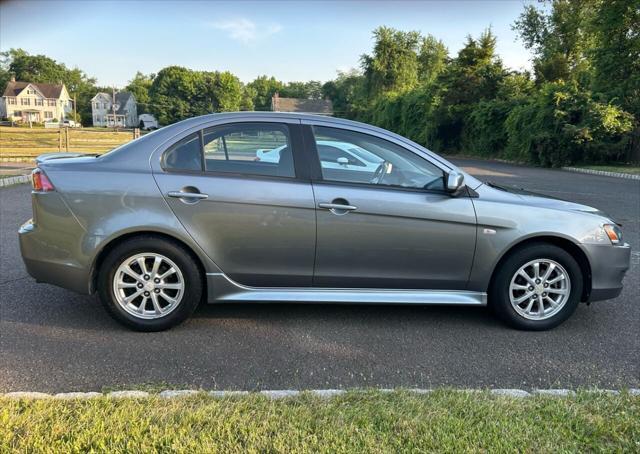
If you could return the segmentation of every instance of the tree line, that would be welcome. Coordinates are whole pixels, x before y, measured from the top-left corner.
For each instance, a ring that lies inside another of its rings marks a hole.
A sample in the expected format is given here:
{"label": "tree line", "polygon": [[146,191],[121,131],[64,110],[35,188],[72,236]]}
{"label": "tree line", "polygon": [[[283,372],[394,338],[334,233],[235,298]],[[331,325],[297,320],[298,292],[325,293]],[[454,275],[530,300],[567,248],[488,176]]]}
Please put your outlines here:
{"label": "tree line", "polygon": [[[478,37],[468,36],[462,48],[452,57],[442,41],[430,35],[381,27],[373,31],[373,51],[360,57],[360,68],[338,73],[336,78],[323,84],[318,81],[282,83],[273,77],[263,76],[245,84],[229,72],[196,71],[173,65],[149,75],[138,72],[124,89],[134,93],[139,103],[139,112],[152,112],[163,125],[189,117],[214,112],[246,110],[270,110],[272,94],[279,92],[281,96],[316,99],[328,98],[333,101],[335,115],[375,124],[398,133],[441,153],[454,153],[511,159],[547,166],[558,166],[576,163],[640,162],[640,0],[555,0],[545,9],[528,4],[512,26],[533,57],[533,71],[508,70],[496,52],[496,38],[489,28]],[[84,123],[91,123],[90,99],[99,91],[110,91],[109,87],[98,87],[95,80],[78,69],[71,69],[45,56],[33,56],[19,49],[4,52],[0,61],[0,87],[13,74],[19,80],[38,82],[63,81],[78,101],[78,111]]]}

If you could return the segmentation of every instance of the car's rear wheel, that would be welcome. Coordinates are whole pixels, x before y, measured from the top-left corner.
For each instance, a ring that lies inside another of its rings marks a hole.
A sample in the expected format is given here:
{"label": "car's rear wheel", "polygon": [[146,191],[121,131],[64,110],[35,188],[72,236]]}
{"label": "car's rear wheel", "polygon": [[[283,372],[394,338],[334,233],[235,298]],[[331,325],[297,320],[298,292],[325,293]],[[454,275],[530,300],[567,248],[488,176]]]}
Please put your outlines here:
{"label": "car's rear wheel", "polygon": [[115,247],[104,259],[99,271],[98,282],[98,294],[105,308],[119,322],[131,328],[141,331],[158,331],[170,328],[184,321],[195,310],[202,296],[202,277],[197,264],[191,254],[177,243],[153,236],[142,236],[129,239]]}
{"label": "car's rear wheel", "polygon": [[569,318],[579,304],[583,283],[583,278],[580,267],[574,258],[567,251],[552,244],[538,243],[522,248],[509,255],[497,271],[490,289],[490,304],[497,315],[507,323],[515,328],[529,330],[546,330],[559,325]]}

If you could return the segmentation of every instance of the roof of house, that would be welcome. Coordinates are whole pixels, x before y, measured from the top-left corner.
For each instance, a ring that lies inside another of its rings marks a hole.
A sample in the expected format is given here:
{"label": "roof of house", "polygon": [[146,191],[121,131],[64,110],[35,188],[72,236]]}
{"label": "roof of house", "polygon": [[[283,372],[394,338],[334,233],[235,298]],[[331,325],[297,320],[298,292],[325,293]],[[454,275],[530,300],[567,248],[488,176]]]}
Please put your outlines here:
{"label": "roof of house", "polygon": [[31,85],[37,89],[46,98],[60,98],[64,85],[60,84],[35,83],[15,81],[8,82],[3,95],[12,97],[17,95],[24,90],[27,86]]}
{"label": "roof of house", "polygon": [[311,99],[289,98],[274,96],[272,99],[272,111],[289,112],[312,113],[327,115],[333,115],[333,108],[331,100],[317,100]]}
{"label": "roof of house", "polygon": [[[116,111],[116,115],[125,115],[125,107],[129,99],[133,99],[135,104],[135,98],[133,94],[134,93],[121,91],[115,93],[115,102],[118,107]],[[103,92],[99,92],[91,99],[94,100],[100,96],[102,96],[107,99],[108,99],[110,103],[114,95]]]}

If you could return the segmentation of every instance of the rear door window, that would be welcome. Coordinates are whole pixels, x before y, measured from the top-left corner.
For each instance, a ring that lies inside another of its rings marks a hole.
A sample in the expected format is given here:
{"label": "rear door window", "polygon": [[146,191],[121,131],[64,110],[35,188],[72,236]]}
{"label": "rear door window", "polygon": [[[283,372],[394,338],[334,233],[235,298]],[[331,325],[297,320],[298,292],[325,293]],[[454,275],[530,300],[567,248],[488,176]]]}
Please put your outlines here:
{"label": "rear door window", "polygon": [[203,133],[205,171],[284,177],[295,177],[293,154],[288,128],[285,124],[271,123],[239,123],[206,129]]}

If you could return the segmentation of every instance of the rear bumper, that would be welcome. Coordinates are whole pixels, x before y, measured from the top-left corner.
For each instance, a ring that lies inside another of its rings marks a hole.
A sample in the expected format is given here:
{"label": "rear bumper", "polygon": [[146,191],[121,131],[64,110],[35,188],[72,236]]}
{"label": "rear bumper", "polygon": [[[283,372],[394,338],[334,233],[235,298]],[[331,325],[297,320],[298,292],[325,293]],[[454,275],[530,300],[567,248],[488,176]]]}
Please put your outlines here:
{"label": "rear bumper", "polygon": [[610,299],[616,298],[621,292],[623,287],[622,281],[630,265],[631,249],[627,243],[621,246],[599,245],[584,245],[587,254],[591,265],[591,290],[587,299],[588,302]]}
{"label": "rear bumper", "polygon": [[52,241],[51,233],[39,230],[34,222],[30,220],[19,228],[19,239],[21,254],[28,273],[39,282],[51,284],[80,293],[90,294],[90,271],[73,257],[73,246],[68,249],[64,245],[71,246],[76,243],[81,235],[69,237],[62,241],[58,239]]}

